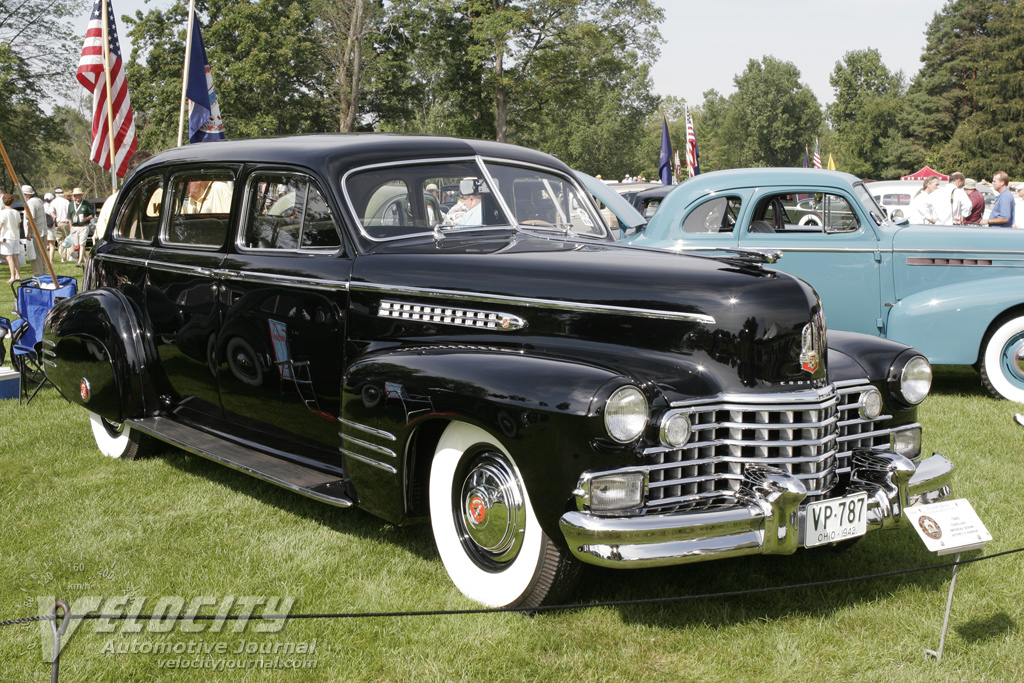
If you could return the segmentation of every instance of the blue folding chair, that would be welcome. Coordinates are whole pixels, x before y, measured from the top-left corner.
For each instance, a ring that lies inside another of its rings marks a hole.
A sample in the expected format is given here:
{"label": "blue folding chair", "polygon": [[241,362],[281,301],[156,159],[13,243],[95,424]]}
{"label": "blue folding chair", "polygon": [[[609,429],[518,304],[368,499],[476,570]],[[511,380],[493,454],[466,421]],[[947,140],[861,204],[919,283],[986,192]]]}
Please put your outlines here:
{"label": "blue folding chair", "polygon": [[[9,321],[5,318],[0,318],[0,328],[4,328],[11,334],[11,366],[20,373],[20,401],[28,396],[28,404],[48,380],[45,371],[45,361],[42,346],[42,335],[46,316],[57,301],[76,295],[78,287],[76,278],[65,276],[57,276],[57,286],[53,287],[51,276],[45,275],[11,282],[12,290],[14,294],[16,319]],[[33,383],[36,387],[28,394],[29,388]]]}

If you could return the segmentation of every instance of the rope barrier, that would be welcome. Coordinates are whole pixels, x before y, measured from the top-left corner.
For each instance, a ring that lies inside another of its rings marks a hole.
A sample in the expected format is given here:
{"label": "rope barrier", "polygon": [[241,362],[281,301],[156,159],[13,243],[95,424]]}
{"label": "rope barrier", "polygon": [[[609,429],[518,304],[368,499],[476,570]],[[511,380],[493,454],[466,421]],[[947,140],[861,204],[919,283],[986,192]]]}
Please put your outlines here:
{"label": "rope barrier", "polygon": [[[1023,547],[974,558],[934,565],[842,578],[796,584],[692,595],[645,598],[626,600],[524,607],[482,608],[373,612],[315,613],[275,615],[209,615],[177,616],[175,620],[211,621],[264,620],[383,618],[466,615],[498,613],[531,613],[569,611],[597,608],[681,602],[726,597],[735,597],[811,588],[878,579],[967,565],[1024,552]],[[64,616],[65,621],[73,619],[86,620],[101,619],[124,620],[167,620],[167,615],[119,614],[114,615],[92,614],[68,614]],[[52,619],[49,615],[0,622],[0,627]]]}

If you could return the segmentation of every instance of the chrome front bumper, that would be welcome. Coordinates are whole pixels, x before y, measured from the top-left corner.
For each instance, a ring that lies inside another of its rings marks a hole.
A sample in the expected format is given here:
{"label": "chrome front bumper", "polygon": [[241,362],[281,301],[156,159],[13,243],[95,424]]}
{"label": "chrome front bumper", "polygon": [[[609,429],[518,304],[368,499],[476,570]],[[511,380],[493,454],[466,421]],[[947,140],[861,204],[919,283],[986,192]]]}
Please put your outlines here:
{"label": "chrome front bumper", "polygon": [[[706,510],[627,517],[599,516],[587,511],[571,511],[560,517],[560,528],[573,554],[582,561],[606,567],[625,568],[663,566],[753,554],[792,554],[803,544],[805,487],[796,477],[778,468],[756,465],[747,468],[742,488],[734,497],[735,503]],[[910,523],[903,510],[909,505],[934,502],[948,497],[954,464],[938,453],[917,463],[893,452],[860,451],[853,454],[848,493],[866,492],[868,496],[868,530],[906,527]]]}

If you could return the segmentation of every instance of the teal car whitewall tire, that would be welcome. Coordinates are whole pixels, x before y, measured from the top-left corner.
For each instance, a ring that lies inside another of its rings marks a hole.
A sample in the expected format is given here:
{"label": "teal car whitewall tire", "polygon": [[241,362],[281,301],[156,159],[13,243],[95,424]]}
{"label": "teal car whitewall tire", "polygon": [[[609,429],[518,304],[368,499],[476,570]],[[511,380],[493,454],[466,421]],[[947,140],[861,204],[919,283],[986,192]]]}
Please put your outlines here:
{"label": "teal car whitewall tire", "polygon": [[983,385],[995,397],[1024,403],[1024,317],[1016,317],[1003,320],[997,323],[995,328],[987,335],[983,344],[980,368]]}

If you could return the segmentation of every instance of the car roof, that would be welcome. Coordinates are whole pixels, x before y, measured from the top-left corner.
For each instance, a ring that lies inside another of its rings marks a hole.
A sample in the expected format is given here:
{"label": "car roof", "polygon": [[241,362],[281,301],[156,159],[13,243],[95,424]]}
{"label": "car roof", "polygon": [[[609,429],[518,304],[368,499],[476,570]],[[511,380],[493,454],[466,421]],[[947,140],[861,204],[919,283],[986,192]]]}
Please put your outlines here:
{"label": "car roof", "polygon": [[553,167],[568,173],[568,167],[550,155],[510,144],[439,136],[384,134],[360,134],[312,135],[225,141],[188,145],[170,149],[155,155],[139,168],[139,172],[168,163],[231,163],[258,162],[268,164],[295,164],[324,169],[332,174],[367,165],[453,157],[490,156]]}
{"label": "car roof", "polygon": [[860,182],[860,178],[848,173],[821,169],[805,168],[773,167],[771,168],[747,168],[716,171],[701,174],[683,181],[679,187],[686,188],[686,193],[718,191],[727,188],[777,186],[808,186],[813,185],[838,188],[848,188],[854,183]]}

